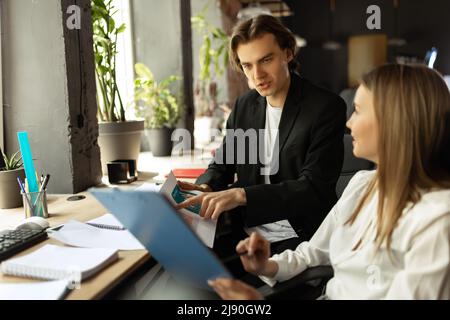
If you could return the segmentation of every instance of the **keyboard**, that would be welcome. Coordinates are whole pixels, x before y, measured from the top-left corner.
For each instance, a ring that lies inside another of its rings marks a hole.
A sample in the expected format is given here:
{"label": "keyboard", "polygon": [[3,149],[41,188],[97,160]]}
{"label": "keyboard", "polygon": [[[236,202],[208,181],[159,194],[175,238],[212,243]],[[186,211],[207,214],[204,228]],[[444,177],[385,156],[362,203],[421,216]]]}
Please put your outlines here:
{"label": "keyboard", "polygon": [[8,230],[0,232],[0,262],[23,250],[34,245],[35,244],[44,240],[47,239],[47,233],[45,229],[41,230],[20,229],[18,230]]}

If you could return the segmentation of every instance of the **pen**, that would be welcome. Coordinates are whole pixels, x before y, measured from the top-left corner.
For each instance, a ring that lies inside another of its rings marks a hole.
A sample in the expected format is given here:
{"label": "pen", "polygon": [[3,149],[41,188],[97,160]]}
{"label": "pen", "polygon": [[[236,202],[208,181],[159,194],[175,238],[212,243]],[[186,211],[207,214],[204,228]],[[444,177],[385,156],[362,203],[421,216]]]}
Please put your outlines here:
{"label": "pen", "polygon": [[244,255],[247,255],[248,253],[248,251],[244,251],[244,252],[234,254],[234,255],[227,257],[221,261],[224,263],[227,263],[236,259]]}
{"label": "pen", "polygon": [[50,179],[50,174],[47,174],[44,178],[44,180],[41,187],[41,191],[44,190],[46,190],[46,188]]}
{"label": "pen", "polygon": [[[21,177],[17,177],[17,180],[23,195],[25,198],[27,202],[31,212],[29,213],[33,214],[34,210],[34,207],[31,202],[27,195],[24,184],[23,183],[20,178]],[[28,218],[28,213],[27,216]]]}

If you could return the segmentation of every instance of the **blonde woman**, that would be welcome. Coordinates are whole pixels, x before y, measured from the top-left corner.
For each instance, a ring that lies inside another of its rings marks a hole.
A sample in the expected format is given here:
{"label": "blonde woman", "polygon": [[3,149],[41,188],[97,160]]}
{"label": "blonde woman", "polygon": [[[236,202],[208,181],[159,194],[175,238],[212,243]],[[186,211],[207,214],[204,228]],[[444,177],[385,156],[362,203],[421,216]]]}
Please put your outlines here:
{"label": "blonde woman", "polygon": [[[450,129],[450,95],[446,84],[437,72],[422,66],[386,65],[375,70],[365,76],[355,96],[355,112],[346,125],[351,129],[354,140],[354,155],[377,163],[377,170],[360,172],[354,176],[341,197],[310,241],[301,243],[294,251],[288,250],[270,258],[269,243],[256,233],[237,244],[238,253],[247,253],[241,257],[245,270],[260,276],[263,280],[272,285],[289,279],[310,267],[321,265],[332,265],[335,274],[326,287],[326,297],[330,299],[450,299],[450,164],[443,154],[449,149]],[[209,283],[223,299],[255,299],[262,298],[255,289],[237,280],[218,279]]]}

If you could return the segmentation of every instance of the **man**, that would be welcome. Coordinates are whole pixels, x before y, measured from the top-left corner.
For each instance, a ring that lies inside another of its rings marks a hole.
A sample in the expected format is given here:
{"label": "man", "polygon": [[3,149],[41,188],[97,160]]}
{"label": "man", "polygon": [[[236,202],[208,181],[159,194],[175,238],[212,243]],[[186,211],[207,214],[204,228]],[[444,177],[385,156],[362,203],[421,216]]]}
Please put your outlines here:
{"label": "man", "polygon": [[[273,16],[261,15],[237,25],[231,38],[230,49],[232,63],[243,72],[254,89],[238,98],[227,124],[227,135],[218,153],[224,158],[216,157],[206,172],[193,184],[180,182],[181,188],[205,191],[202,195],[193,197],[180,204],[180,209],[195,204],[201,204],[201,215],[207,218],[218,219],[223,212],[232,210],[229,216],[241,218],[246,232],[257,231],[273,243],[275,252],[283,250],[287,247],[295,248],[300,241],[309,239],[336,201],[335,185],[340,173],[343,160],[343,136],[345,128],[346,108],[344,101],[336,95],[318,87],[301,78],[294,72],[296,45],[294,35]],[[249,141],[230,147],[229,143],[237,140],[231,129],[248,131],[264,129],[264,134],[255,141]],[[247,235],[243,231],[225,244],[233,251],[238,241]],[[254,152],[262,156],[256,163],[251,161]],[[236,151],[230,164],[230,153]],[[243,152],[245,161],[239,161]]]}

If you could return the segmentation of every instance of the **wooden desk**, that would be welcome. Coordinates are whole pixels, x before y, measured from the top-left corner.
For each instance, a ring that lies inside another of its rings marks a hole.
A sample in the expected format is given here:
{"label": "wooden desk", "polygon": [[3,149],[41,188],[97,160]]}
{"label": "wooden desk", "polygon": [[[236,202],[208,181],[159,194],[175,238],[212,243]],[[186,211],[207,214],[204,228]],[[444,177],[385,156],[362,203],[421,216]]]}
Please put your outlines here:
{"label": "wooden desk", "polygon": [[[94,276],[82,282],[80,289],[71,291],[65,299],[74,300],[100,299],[123,280],[150,259],[148,252],[144,250],[137,250],[135,251],[119,251],[119,260],[106,268]],[[89,193],[82,193],[87,199],[75,202],[71,202],[67,201],[68,195],[48,195],[49,220],[50,226],[54,227],[64,223],[71,219],[75,219],[81,221],[85,221],[93,219],[106,213],[106,209],[99,203]],[[0,210],[0,230],[9,229],[13,229],[17,223],[24,218],[24,213],[23,208],[8,210]],[[49,239],[20,253],[17,256],[29,253],[49,243],[62,245],[53,239]],[[0,282],[29,282],[33,280],[22,278],[0,275]]]}

